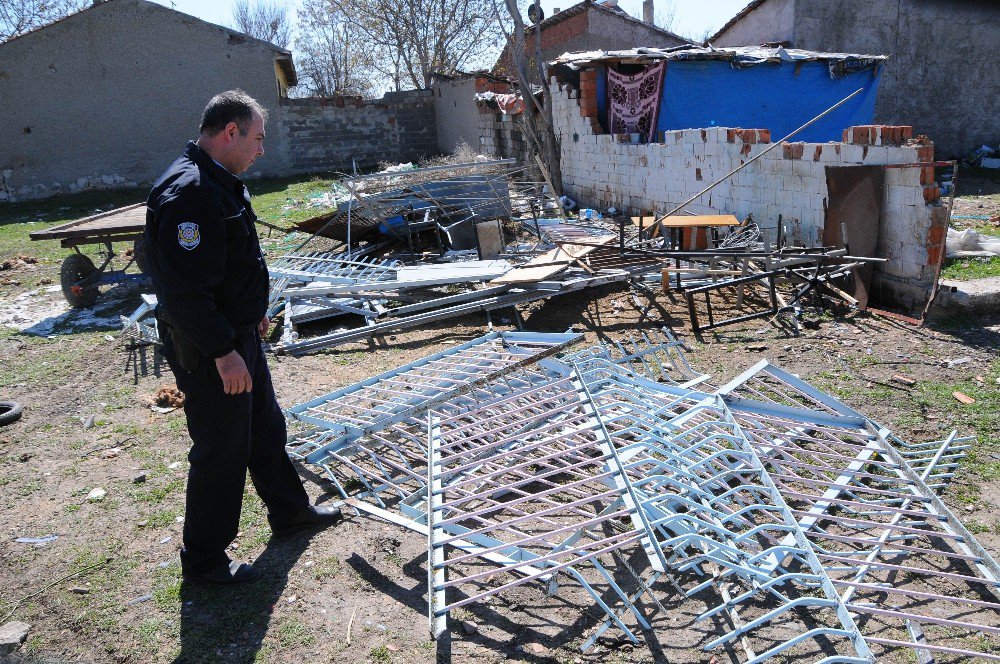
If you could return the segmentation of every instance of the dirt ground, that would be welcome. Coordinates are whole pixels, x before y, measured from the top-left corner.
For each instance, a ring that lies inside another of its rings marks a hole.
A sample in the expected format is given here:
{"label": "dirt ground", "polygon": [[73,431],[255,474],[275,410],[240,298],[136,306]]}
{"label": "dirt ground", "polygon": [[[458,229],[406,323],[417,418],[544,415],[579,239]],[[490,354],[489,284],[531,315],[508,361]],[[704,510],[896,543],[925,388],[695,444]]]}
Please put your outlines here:
{"label": "dirt ground", "polygon": [[[181,583],[177,555],[181,535],[187,439],[182,411],[153,412],[148,400],[172,379],[150,352],[134,351],[105,337],[116,329],[115,316],[135,308],[138,292],[120,286],[102,297],[103,310],[89,317],[56,313],[59,293],[43,290],[32,297],[44,317],[32,334],[8,330],[0,334],[0,399],[15,399],[26,407],[20,422],[0,428],[0,529],[0,624],[14,618],[31,624],[29,638],[14,662],[500,662],[738,662],[736,651],[703,652],[700,647],[714,625],[694,622],[698,603],[680,601],[663,589],[666,612],[656,612],[645,645],[624,647],[614,636],[582,654],[577,648],[599,623],[598,613],[571,582],[555,598],[526,587],[454,612],[446,639],[429,640],[426,613],[426,541],[405,529],[356,515],[332,529],[282,542],[271,542],[262,505],[249,490],[232,557],[255,562],[264,574],[260,583],[233,589],[194,588]],[[696,337],[690,333],[683,304],[662,293],[644,317],[621,286],[538,302],[525,311],[526,328],[535,331],[585,331],[588,343],[665,325],[690,344],[690,362],[719,384],[766,357],[914,441],[942,439],[953,429],[980,440],[944,497],[991,552],[1000,552],[1000,435],[998,399],[1000,321],[958,320],[923,328],[881,315],[842,312],[818,317],[819,327],[796,337],[763,319]],[[270,358],[278,399],[285,407],[417,359],[484,333],[484,318],[475,316],[304,357]],[[303,467],[306,489],[318,502],[334,499],[322,479]],[[45,544],[17,542],[16,538],[58,536]],[[977,401],[965,406],[951,395],[958,390]],[[894,374],[914,379],[912,387],[891,381]]]}

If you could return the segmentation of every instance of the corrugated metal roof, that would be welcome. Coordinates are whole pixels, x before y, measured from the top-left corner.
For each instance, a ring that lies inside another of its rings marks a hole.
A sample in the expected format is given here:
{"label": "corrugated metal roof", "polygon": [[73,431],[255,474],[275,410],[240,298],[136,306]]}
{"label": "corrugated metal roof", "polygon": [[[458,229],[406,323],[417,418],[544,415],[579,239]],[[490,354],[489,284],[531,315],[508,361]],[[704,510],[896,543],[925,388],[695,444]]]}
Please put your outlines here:
{"label": "corrugated metal roof", "polygon": [[883,63],[889,56],[879,55],[817,52],[779,47],[754,46],[717,48],[692,46],[680,46],[669,49],[651,48],[641,48],[613,51],[593,51],[565,53],[548,64],[553,65],[565,65],[576,68],[607,62],[640,63],[664,60],[725,60],[744,66],[767,63],[814,61],[849,64],[852,70]]}

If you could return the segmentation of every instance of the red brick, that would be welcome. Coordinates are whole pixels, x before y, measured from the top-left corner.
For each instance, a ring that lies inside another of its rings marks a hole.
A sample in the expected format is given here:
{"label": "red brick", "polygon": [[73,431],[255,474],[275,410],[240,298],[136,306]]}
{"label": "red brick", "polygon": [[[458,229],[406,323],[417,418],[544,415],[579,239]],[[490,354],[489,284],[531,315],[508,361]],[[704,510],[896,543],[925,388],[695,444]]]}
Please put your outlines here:
{"label": "red brick", "polygon": [[933,167],[925,167],[920,169],[920,185],[929,185],[934,183],[935,177],[935,171]]}
{"label": "red brick", "polygon": [[590,117],[590,122],[594,135],[600,135],[604,133],[603,127],[601,125],[596,115]]}
{"label": "red brick", "polygon": [[849,142],[849,137],[850,129],[844,129],[842,133],[842,142],[847,143]]}
{"label": "red brick", "polygon": [[736,129],[729,128],[727,131],[727,143],[734,143],[736,138],[737,131],[740,131]]}
{"label": "red brick", "polygon": [[783,146],[783,155],[785,159],[801,159],[804,153],[804,143],[785,143]]}
{"label": "red brick", "polygon": [[705,129],[701,129],[700,132],[701,137],[703,141],[707,143],[707,132]]}
{"label": "red brick", "polygon": [[771,135],[770,130],[766,129],[757,129],[757,143],[763,144],[767,144],[771,143]]}
{"label": "red brick", "polygon": [[934,160],[934,149],[933,145],[924,145],[917,148],[917,157],[920,162],[930,162]]}
{"label": "red brick", "polygon": [[913,126],[901,126],[901,141],[904,142],[912,138],[913,132]]}
{"label": "red brick", "polygon": [[866,145],[870,144],[872,126],[856,126],[851,128],[851,143],[857,145]]}
{"label": "red brick", "polygon": [[696,181],[702,181],[702,173],[700,168],[696,168],[695,171],[695,177]]}
{"label": "red brick", "polygon": [[820,161],[822,153],[822,145],[816,145],[813,156],[813,161]]}
{"label": "red brick", "polygon": [[587,81],[592,82],[596,84],[597,76],[597,71],[592,69],[588,70],[584,70],[580,72],[581,83]]}
{"label": "red brick", "polygon": [[939,189],[934,185],[930,185],[923,188],[923,194],[925,202],[930,203],[936,201],[939,197]]}

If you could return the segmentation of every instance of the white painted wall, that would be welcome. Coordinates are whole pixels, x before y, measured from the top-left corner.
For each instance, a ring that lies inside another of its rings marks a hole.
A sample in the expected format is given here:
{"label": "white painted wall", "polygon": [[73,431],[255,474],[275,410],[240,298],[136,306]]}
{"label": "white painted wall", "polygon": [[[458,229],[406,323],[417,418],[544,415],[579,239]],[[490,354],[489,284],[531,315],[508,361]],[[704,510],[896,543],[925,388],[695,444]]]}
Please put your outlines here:
{"label": "white painted wall", "polygon": [[[552,83],[553,113],[562,148],[563,183],[567,191],[585,206],[626,208],[631,212],[667,212],[769,146],[743,143],[738,136],[731,139],[727,127],[667,132],[663,142],[634,145],[621,141],[628,137],[596,134],[587,118],[581,118],[574,92]],[[742,219],[751,214],[774,242],[779,214],[793,241],[808,246],[820,245],[825,218],[826,167],[913,163],[918,161],[917,146],[866,146],[834,142],[790,144],[775,149],[685,208],[694,213],[733,214]],[[881,289],[885,300],[910,308],[922,306],[928,289],[936,278],[936,260],[931,250],[931,226],[941,224],[941,202],[925,204],[919,169],[887,169],[879,244],[881,256],[890,260],[877,270],[875,289]]]}

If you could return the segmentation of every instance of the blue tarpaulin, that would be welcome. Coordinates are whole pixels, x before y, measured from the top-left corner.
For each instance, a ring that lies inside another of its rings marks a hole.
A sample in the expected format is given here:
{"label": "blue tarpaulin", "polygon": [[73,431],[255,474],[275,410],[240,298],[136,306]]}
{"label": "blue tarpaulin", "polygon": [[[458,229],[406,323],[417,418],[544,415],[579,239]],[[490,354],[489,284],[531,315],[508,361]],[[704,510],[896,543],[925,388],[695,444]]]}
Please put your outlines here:
{"label": "blue tarpaulin", "polygon": [[[675,60],[667,63],[657,126],[657,132],[715,126],[754,129],[769,129],[773,140],[778,140],[859,88],[865,91],[796,136],[792,140],[814,142],[841,141],[843,129],[851,126],[872,124],[881,67],[867,67],[861,71],[833,77],[829,63],[822,61],[770,62],[738,67],[725,60]],[[601,125],[607,128],[606,67],[599,67],[596,91]]]}
{"label": "blue tarpaulin", "polygon": [[657,126],[658,131],[718,126],[770,129],[773,141],[781,138],[859,88],[865,91],[793,138],[797,141],[821,142],[842,140],[842,130],[850,126],[872,124],[881,66],[833,78],[826,62],[768,63],[738,69],[723,61],[701,60],[668,63]]}

